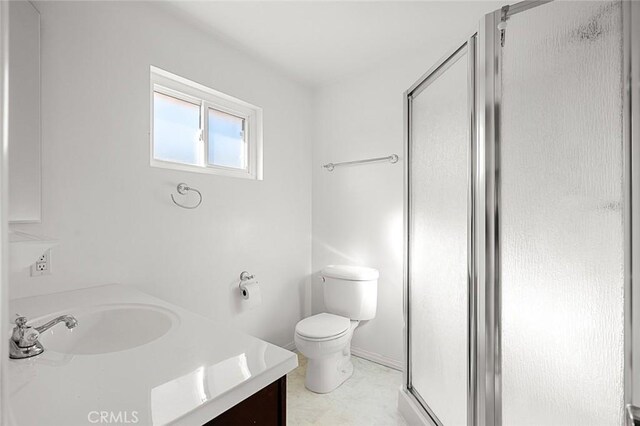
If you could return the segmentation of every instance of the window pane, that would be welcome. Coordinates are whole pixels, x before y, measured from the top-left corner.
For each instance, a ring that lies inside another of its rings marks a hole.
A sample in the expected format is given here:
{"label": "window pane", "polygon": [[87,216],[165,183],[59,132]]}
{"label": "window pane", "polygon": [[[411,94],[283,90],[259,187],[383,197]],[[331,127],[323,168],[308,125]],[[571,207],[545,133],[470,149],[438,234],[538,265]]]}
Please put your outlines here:
{"label": "window pane", "polygon": [[229,167],[241,169],[246,169],[247,165],[246,156],[246,148],[244,134],[244,119],[227,113],[210,108],[208,111],[208,141],[209,145],[208,158],[208,163],[212,165]]}
{"label": "window pane", "polygon": [[154,92],[154,158],[160,160],[197,165],[201,165],[203,161],[203,145],[199,142],[200,124],[200,106],[195,104],[156,92]]}

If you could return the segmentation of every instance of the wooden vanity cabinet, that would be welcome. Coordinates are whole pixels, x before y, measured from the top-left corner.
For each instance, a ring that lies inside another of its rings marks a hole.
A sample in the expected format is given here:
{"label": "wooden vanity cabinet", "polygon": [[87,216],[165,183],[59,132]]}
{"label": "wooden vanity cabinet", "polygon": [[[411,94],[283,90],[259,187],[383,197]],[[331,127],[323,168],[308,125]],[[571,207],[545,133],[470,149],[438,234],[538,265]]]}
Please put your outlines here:
{"label": "wooden vanity cabinet", "polygon": [[286,375],[285,375],[223,413],[206,423],[205,426],[232,426],[239,425],[286,426]]}

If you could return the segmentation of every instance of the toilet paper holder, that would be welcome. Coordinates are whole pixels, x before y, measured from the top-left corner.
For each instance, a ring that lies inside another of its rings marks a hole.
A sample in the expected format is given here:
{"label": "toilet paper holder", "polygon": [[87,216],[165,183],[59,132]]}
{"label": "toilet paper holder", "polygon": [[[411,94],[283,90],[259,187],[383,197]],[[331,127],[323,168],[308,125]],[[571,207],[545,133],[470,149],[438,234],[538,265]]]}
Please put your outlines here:
{"label": "toilet paper holder", "polygon": [[255,278],[254,275],[246,271],[243,271],[240,275],[239,289],[242,295],[246,297],[246,290],[244,286],[246,283]]}

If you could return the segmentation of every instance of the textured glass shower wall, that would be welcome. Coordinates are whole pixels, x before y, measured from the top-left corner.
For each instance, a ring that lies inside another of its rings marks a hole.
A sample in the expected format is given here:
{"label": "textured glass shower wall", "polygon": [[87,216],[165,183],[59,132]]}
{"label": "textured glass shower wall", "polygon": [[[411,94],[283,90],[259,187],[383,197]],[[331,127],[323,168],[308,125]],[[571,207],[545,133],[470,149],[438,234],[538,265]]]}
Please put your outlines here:
{"label": "textured glass shower wall", "polygon": [[623,120],[623,61],[622,8],[620,2],[557,2],[542,5],[508,18],[501,66],[502,94],[500,113],[500,273],[502,340],[502,416],[504,425],[621,425],[623,416],[624,326]]}
{"label": "textured glass shower wall", "polygon": [[468,54],[465,47],[423,83],[411,100],[409,170],[410,193],[409,226],[410,237],[408,278],[409,282],[409,327],[411,374],[410,381],[413,389],[439,420],[446,425],[466,425],[467,383],[467,329],[468,325],[467,304],[467,226],[470,132],[468,90]]}

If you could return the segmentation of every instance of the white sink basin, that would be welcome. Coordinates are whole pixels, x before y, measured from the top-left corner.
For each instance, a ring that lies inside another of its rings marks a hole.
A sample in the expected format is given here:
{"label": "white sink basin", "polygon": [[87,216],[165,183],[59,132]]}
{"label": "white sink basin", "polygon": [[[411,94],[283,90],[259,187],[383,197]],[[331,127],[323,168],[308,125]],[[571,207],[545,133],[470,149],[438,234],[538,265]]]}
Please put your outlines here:
{"label": "white sink basin", "polygon": [[[67,354],[101,354],[131,349],[151,342],[163,336],[178,323],[178,317],[171,311],[156,306],[139,304],[116,304],[91,307],[78,310],[68,310],[63,313],[75,316],[79,323],[74,329],[67,329],[62,322],[41,334],[39,339],[46,350],[54,351]],[[38,326],[58,315],[49,315],[28,322]]]}
{"label": "white sink basin", "polygon": [[42,354],[23,360],[7,360],[7,393],[15,425],[88,425],[88,414],[95,410],[113,410],[122,419],[133,419],[132,412],[137,414],[137,425],[202,425],[296,368],[298,364],[296,355],[284,349],[250,336],[224,323],[217,322],[141,292],[130,286],[113,284],[11,300],[9,306],[9,315],[22,314],[29,318],[31,324],[38,326],[58,315],[71,314],[78,318],[78,326],[70,333],[62,323],[42,335],[41,340],[45,350]]}

